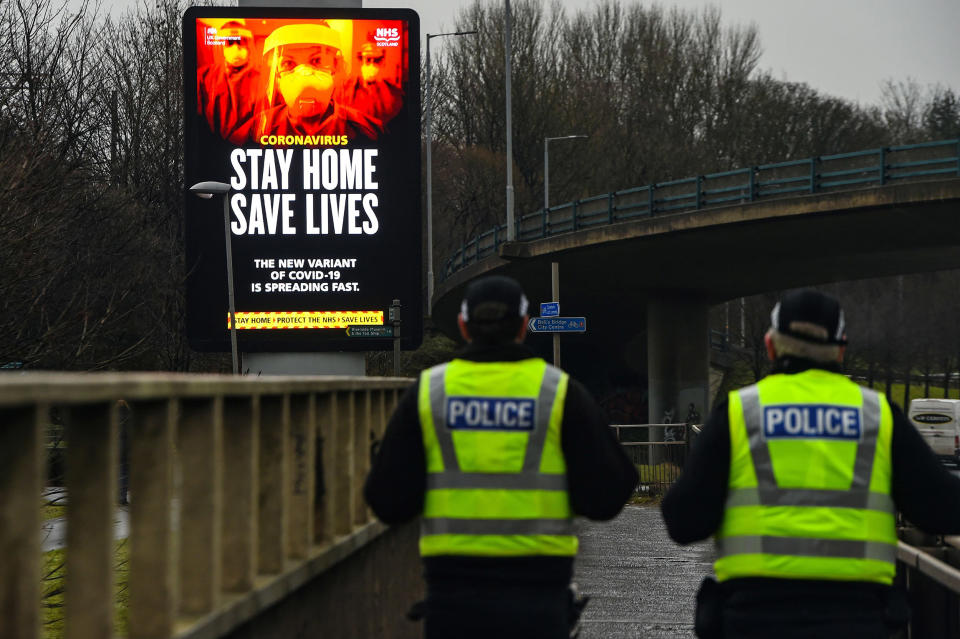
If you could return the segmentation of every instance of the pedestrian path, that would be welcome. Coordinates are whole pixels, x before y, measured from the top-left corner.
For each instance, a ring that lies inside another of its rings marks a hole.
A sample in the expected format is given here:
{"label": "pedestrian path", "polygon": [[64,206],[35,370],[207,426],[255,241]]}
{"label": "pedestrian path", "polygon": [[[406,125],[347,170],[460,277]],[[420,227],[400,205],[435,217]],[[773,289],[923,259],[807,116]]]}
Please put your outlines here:
{"label": "pedestrian path", "polygon": [[712,542],[703,542],[685,547],[678,546],[669,539],[658,506],[629,506],[612,522],[583,522],[580,533],[580,551],[575,564],[575,579],[581,592],[592,596],[582,618],[581,639],[668,639],[693,637],[693,613],[696,592],[703,577],[711,573],[713,558]]}
{"label": "pedestrian path", "polygon": [[[67,522],[65,517],[46,519],[42,522],[41,537],[41,552],[47,552],[66,547]],[[117,508],[114,512],[114,539],[126,539],[129,535],[129,514],[127,508]]]}
{"label": "pedestrian path", "polygon": [[[66,547],[67,521],[65,517],[57,517],[43,520],[41,524],[41,552],[48,552]],[[114,511],[114,539],[126,539],[129,535],[129,514],[127,506],[117,506]],[[54,505],[66,506],[68,500],[66,490],[60,487],[44,488],[43,495],[44,500]]]}

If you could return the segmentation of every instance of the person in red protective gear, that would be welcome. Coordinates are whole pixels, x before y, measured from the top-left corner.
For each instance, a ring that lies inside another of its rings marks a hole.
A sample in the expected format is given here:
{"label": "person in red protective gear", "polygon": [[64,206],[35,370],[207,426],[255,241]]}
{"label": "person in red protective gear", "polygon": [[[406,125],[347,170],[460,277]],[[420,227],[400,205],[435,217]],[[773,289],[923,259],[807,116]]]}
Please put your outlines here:
{"label": "person in red protective gear", "polygon": [[251,63],[253,44],[253,35],[240,20],[233,20],[224,24],[218,31],[219,40],[223,43],[222,50],[223,54],[222,61],[209,65],[198,72],[197,79],[198,113],[204,117],[211,129],[223,138],[239,144],[249,139],[259,88],[260,72]]}
{"label": "person in red protective gear", "polygon": [[403,103],[403,90],[386,78],[383,67],[385,56],[384,51],[369,42],[363,44],[357,55],[360,66],[359,74],[350,80],[344,90],[343,103],[380,120],[386,124],[400,111]]}
{"label": "person in red protective gear", "polygon": [[265,135],[346,135],[350,138],[361,135],[374,141],[383,130],[381,121],[350,107],[339,104],[334,98],[338,77],[342,75],[344,68],[339,34],[324,23],[286,25],[278,28],[267,37],[264,46],[264,59],[269,70],[266,89],[267,107],[257,119],[256,140]]}

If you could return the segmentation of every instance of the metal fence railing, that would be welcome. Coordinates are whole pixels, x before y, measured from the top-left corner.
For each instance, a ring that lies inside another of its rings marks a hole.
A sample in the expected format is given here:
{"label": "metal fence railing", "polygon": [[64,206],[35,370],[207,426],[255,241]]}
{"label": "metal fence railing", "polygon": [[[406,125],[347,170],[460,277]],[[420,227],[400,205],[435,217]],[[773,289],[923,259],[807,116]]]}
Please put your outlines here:
{"label": "metal fence railing", "polygon": [[693,432],[693,425],[681,424],[636,424],[612,425],[618,440],[638,469],[640,480],[636,490],[640,495],[653,496],[662,495],[679,476],[686,461],[691,436]]}
{"label": "metal fence railing", "polygon": [[[515,236],[517,241],[529,241],[594,227],[660,215],[807,194],[831,192],[901,182],[960,175],[960,139],[947,140],[850,152],[748,167],[612,192],[554,206],[520,216],[515,221]],[[458,270],[497,253],[499,247],[507,238],[506,225],[499,225],[463,244],[445,263],[437,277],[442,281]]]}
{"label": "metal fence railing", "polygon": [[897,581],[900,586],[906,589],[912,613],[907,636],[914,638],[947,638],[960,637],[960,558],[960,537],[946,536],[941,545],[930,547],[916,547],[901,540],[898,544],[897,558],[898,562]]}

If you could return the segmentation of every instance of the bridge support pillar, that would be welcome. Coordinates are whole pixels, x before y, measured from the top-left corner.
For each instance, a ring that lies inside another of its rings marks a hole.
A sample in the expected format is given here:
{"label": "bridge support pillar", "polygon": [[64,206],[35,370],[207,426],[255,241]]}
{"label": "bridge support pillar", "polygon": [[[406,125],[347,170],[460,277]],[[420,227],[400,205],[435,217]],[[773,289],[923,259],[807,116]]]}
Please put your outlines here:
{"label": "bridge support pillar", "polygon": [[[691,408],[704,418],[708,412],[709,366],[709,306],[701,295],[682,292],[658,292],[650,296],[647,309],[648,393],[648,423],[682,423],[686,421]],[[663,460],[662,447],[651,446],[649,464],[656,464]],[[665,429],[650,428],[650,441],[663,441]]]}

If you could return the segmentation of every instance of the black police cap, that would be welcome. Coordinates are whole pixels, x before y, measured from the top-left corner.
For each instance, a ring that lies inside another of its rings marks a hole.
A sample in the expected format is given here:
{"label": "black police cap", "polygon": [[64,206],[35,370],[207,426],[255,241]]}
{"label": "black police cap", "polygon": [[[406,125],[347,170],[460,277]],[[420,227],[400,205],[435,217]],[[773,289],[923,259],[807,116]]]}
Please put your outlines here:
{"label": "black police cap", "polygon": [[507,319],[520,318],[527,314],[529,303],[519,283],[514,279],[504,276],[488,276],[476,280],[467,286],[461,305],[461,315],[464,321],[470,323],[492,323]]}
{"label": "black police cap", "polygon": [[779,332],[804,341],[821,344],[846,344],[844,313],[838,301],[832,297],[811,289],[802,289],[786,293],[774,308],[771,314],[771,326]]}

